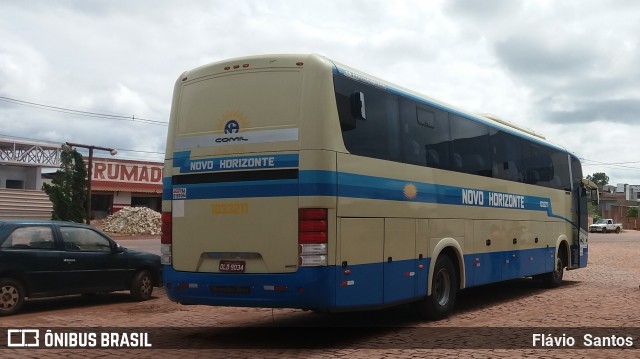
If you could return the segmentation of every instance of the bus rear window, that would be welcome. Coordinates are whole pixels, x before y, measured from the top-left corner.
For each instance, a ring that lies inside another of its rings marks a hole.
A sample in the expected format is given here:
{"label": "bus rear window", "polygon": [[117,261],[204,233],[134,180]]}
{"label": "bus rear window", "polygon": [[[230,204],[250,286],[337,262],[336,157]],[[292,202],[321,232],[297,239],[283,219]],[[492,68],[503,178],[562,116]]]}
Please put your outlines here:
{"label": "bus rear window", "polygon": [[301,90],[301,75],[299,71],[265,71],[213,77],[206,79],[197,79],[183,86],[180,98],[179,112],[177,123],[177,134],[188,134],[212,132],[221,132],[225,130],[225,124],[232,120],[236,122],[238,128],[233,130],[241,132],[247,129],[253,129],[297,126],[298,122]]}

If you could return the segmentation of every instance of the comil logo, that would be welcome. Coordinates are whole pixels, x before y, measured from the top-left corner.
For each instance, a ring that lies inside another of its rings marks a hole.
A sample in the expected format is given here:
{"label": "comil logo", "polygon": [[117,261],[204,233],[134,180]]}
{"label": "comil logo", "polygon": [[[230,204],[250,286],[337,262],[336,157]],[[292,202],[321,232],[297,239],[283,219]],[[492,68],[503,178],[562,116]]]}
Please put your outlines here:
{"label": "comil logo", "polygon": [[238,133],[240,128],[240,127],[239,123],[235,120],[229,120],[225,125],[224,129],[224,133],[227,134]]}
{"label": "comil logo", "polygon": [[219,122],[225,125],[221,126],[225,135],[215,139],[215,142],[220,143],[237,143],[242,142],[249,141],[246,137],[239,135],[241,129],[247,128],[247,119],[245,115],[238,111],[231,111],[226,113],[221,117]]}

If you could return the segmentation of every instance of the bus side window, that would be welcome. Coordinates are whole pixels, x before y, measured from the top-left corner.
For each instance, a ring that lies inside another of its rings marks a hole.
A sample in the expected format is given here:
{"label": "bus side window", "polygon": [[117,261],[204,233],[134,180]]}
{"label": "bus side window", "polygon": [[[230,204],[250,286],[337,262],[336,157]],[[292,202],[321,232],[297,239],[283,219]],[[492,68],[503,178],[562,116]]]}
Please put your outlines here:
{"label": "bus side window", "polygon": [[398,96],[382,89],[347,78],[340,75],[334,75],[334,81],[336,101],[343,139],[346,148],[351,154],[373,158],[398,161],[400,156],[398,109]]}
{"label": "bus side window", "polygon": [[492,177],[492,163],[490,147],[489,128],[485,125],[458,115],[450,114],[449,116],[451,131],[451,136],[454,155],[454,170],[471,174]]}
{"label": "bus side window", "polygon": [[435,168],[449,169],[450,153],[450,139],[448,115],[445,111],[423,104],[403,99],[400,103],[400,118],[402,130],[402,140],[403,162],[413,164]]}
{"label": "bus side window", "polygon": [[363,92],[358,91],[351,94],[350,99],[351,110],[351,114],[354,119],[366,120],[366,115],[365,96]]}
{"label": "bus side window", "polygon": [[352,115],[351,110],[351,102],[349,97],[343,94],[336,92],[336,100],[339,119],[342,131],[349,131],[355,129],[357,125],[356,120]]}

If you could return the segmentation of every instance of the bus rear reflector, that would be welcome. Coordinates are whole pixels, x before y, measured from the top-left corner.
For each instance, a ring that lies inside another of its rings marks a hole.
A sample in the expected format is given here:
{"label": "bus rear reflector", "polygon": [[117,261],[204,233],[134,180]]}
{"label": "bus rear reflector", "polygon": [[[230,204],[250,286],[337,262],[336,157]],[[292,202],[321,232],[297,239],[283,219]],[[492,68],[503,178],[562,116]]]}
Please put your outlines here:
{"label": "bus rear reflector", "polygon": [[319,208],[321,209],[314,208],[310,209],[299,209],[299,264],[301,267],[308,266],[322,266],[327,265],[328,217],[328,209]]}
{"label": "bus rear reflector", "polygon": [[172,262],[171,245],[172,247],[172,212],[163,212],[161,215],[161,263],[169,266]]}
{"label": "bus rear reflector", "polygon": [[162,212],[161,217],[161,244],[172,244],[172,212]]}

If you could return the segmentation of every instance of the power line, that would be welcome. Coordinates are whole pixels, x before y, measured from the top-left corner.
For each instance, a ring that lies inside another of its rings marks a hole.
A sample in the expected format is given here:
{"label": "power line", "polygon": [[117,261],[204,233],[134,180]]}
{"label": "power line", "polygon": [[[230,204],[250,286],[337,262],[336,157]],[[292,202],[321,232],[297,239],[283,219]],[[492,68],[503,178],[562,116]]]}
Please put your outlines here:
{"label": "power line", "polygon": [[151,120],[143,118],[132,116],[117,115],[94,112],[76,110],[62,107],[46,105],[38,103],[11,98],[3,96],[0,96],[0,101],[11,103],[24,106],[50,111],[88,117],[108,119],[124,121],[130,121],[150,124],[167,126],[169,124],[163,121]]}
{"label": "power line", "polygon": [[583,158],[579,158],[583,161],[592,162],[591,164],[587,163],[583,163],[583,166],[599,166],[607,168],[619,169],[626,170],[633,170],[640,171],[640,167],[625,166],[622,164],[633,163],[640,163],[640,161],[633,161],[613,163],[609,163]]}
{"label": "power line", "polygon": [[[592,164],[587,163],[583,163],[583,166],[601,166],[607,168],[619,169],[626,170],[633,170],[640,171],[640,167],[623,166],[625,164],[636,163],[640,163],[640,161],[628,161],[624,162],[608,163],[589,159],[581,157],[580,158],[581,161],[592,162]],[[60,142],[51,141],[45,140],[41,140],[29,138],[14,136],[4,134],[0,134],[2,136],[9,138],[25,140],[39,142],[56,144],[60,144]],[[118,148],[118,151],[139,153],[152,154],[164,155],[164,152],[150,151],[135,150],[123,149]],[[0,100],[4,99],[4,97],[0,96]]]}
{"label": "power line", "polygon": [[[44,143],[48,143],[56,145],[62,145],[62,142],[59,142],[47,140],[42,140],[24,137],[23,137],[8,135],[0,133],[0,137],[3,137],[9,139],[13,139],[30,141]],[[152,151],[133,150],[129,149],[125,149],[117,148],[118,151],[125,152],[141,153],[148,154],[153,154],[164,155],[164,152]]]}
{"label": "power line", "polygon": [[640,161],[632,161],[608,163],[602,162],[599,161],[582,158],[582,159],[587,161],[601,164],[612,165],[620,165],[634,163],[640,163]]}

